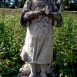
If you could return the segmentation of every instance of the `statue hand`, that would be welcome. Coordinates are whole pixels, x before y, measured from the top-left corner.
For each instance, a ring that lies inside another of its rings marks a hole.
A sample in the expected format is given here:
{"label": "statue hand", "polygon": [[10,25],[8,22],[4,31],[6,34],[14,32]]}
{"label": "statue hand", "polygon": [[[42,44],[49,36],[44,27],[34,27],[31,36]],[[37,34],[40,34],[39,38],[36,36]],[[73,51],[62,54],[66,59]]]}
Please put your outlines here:
{"label": "statue hand", "polygon": [[49,13],[49,9],[47,3],[44,9],[45,14],[48,15]]}

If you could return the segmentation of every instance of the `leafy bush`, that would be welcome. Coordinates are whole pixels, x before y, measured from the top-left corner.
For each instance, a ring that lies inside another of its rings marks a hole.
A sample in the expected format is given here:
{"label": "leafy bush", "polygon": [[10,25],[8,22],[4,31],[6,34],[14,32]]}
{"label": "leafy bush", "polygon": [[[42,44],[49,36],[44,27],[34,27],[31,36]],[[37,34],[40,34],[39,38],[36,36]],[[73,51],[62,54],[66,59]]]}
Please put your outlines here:
{"label": "leafy bush", "polygon": [[13,77],[13,75],[17,73],[18,71],[18,70],[23,62],[21,60],[19,56],[20,50],[21,46],[22,48],[22,43],[24,42],[24,38],[26,31],[25,33],[26,29],[24,29],[21,27],[20,26],[19,19],[21,18],[19,16],[21,15],[17,13],[13,14],[15,13],[10,14],[12,13],[4,13],[6,14],[2,17],[1,13],[0,16],[1,17],[3,18],[1,18],[0,23],[0,68],[1,66],[0,70],[1,74],[0,75],[3,77],[7,77],[5,76],[10,77],[10,76]]}
{"label": "leafy bush", "polygon": [[[19,54],[20,56],[20,49],[21,49],[24,42],[24,39],[26,35],[26,28],[22,28],[20,25],[19,19],[20,21],[20,13],[16,12],[14,13],[13,11],[12,13],[8,12],[9,13],[5,12],[1,12],[3,13],[0,13],[0,73],[1,77],[16,77],[17,74],[20,67],[22,66],[23,62],[21,60]],[[69,14],[65,13],[61,14],[63,15],[63,23],[62,27],[58,28],[54,27],[54,48],[53,46],[54,52],[54,57],[53,55],[54,61],[54,65],[56,73],[56,77],[76,77],[77,68],[76,64],[77,66],[77,51],[76,53],[77,49],[77,22],[76,24],[77,20],[77,15]]]}
{"label": "leafy bush", "polygon": [[7,3],[0,3],[0,7],[3,8],[7,8],[9,5],[9,3],[5,2]]}
{"label": "leafy bush", "polygon": [[77,68],[76,64],[77,66],[77,55],[76,57],[77,53],[76,50],[77,52],[77,29],[76,31],[77,27],[77,22],[76,24],[77,20],[76,15],[77,17],[77,15],[69,14],[64,13],[63,16],[63,26],[62,27],[57,29],[58,28],[54,28],[54,56],[56,71],[56,76],[59,77],[76,77]]}

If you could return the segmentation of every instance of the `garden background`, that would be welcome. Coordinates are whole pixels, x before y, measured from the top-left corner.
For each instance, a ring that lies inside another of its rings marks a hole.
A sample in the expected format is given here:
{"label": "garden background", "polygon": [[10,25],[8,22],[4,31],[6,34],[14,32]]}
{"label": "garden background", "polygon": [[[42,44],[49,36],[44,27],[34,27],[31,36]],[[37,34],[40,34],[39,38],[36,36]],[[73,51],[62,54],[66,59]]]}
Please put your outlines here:
{"label": "garden background", "polygon": [[[0,77],[17,77],[18,72],[20,67],[25,63],[21,61],[20,55],[21,49],[24,43],[24,39],[26,35],[26,28],[21,27],[20,23],[21,9],[15,9],[17,10],[13,9],[11,10],[9,9],[0,9]],[[54,27],[54,32],[53,36],[54,40],[54,45],[53,49],[54,53],[53,60],[53,64],[55,71],[54,69],[56,76],[57,77],[77,77],[77,48],[77,15],[75,14],[70,14],[67,12],[63,12],[62,15],[63,19],[63,23],[62,27]]]}

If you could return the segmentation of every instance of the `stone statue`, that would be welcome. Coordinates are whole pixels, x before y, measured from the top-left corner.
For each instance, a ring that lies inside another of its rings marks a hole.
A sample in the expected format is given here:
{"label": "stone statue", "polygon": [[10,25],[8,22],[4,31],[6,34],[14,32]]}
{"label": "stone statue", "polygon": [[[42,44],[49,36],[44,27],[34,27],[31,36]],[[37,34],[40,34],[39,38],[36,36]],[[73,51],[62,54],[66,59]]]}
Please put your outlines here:
{"label": "stone statue", "polygon": [[30,68],[30,72],[31,70],[29,77],[37,77],[37,73],[39,70],[40,74],[39,72],[40,75],[38,76],[43,77],[47,77],[47,75],[46,74],[49,66],[52,62],[53,58],[53,26],[57,26],[58,27],[62,25],[62,18],[60,13],[55,5],[55,4],[53,0],[27,0],[25,4],[24,5],[22,12],[21,19],[20,21],[22,26],[27,27],[26,37],[25,39],[25,43],[22,49],[22,51],[20,55],[23,61],[27,62],[28,64],[29,62]]}

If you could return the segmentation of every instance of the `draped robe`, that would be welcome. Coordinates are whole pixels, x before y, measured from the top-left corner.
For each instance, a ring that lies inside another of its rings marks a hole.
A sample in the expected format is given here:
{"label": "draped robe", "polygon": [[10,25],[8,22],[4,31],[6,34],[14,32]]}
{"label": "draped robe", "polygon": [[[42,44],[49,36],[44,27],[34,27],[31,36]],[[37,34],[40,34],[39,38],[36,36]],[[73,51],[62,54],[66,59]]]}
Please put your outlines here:
{"label": "draped robe", "polygon": [[[25,40],[24,47],[23,45],[22,51],[20,55],[23,61],[24,60],[26,62],[30,63],[43,64],[47,64],[51,63],[51,62],[53,58],[53,26],[60,26],[62,22],[61,14],[60,13],[52,0],[50,0],[52,4],[51,3],[52,7],[49,7],[50,11],[50,12],[54,12],[54,14],[52,15],[57,16],[61,18],[58,22],[54,20],[43,14],[38,16],[37,19],[32,20],[31,22],[27,22],[26,24],[26,21],[24,19],[24,15],[21,16],[21,25],[27,25],[27,30]],[[37,6],[36,3],[37,5],[36,1],[41,1],[43,0],[27,0],[25,4],[23,9],[22,14],[24,13],[25,15],[28,11],[32,11],[36,9],[33,9]],[[41,3],[42,4],[44,5],[44,3]],[[44,2],[44,0],[42,1]]]}

